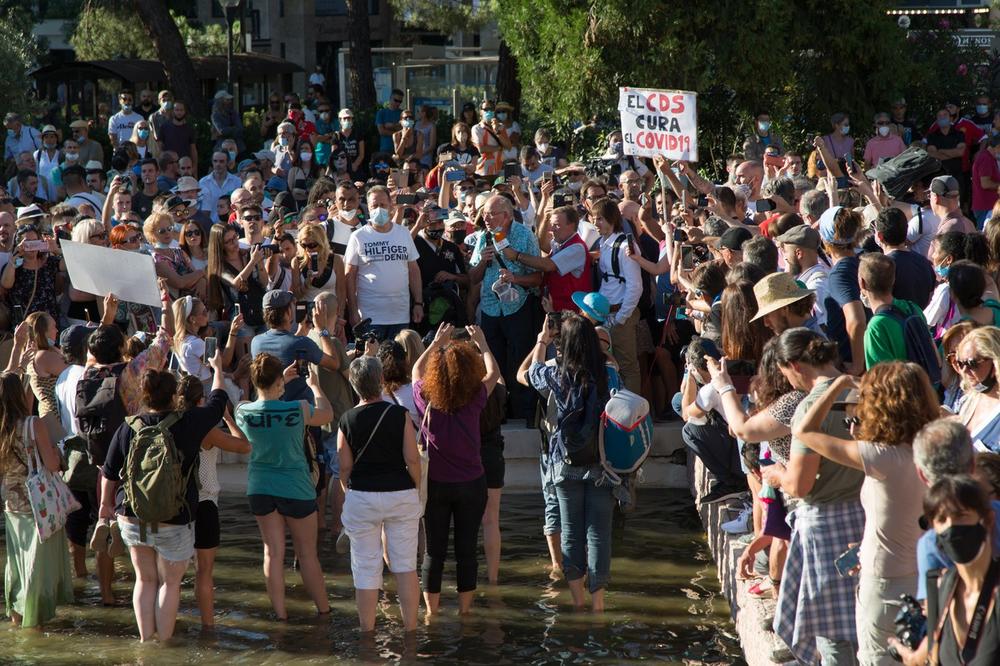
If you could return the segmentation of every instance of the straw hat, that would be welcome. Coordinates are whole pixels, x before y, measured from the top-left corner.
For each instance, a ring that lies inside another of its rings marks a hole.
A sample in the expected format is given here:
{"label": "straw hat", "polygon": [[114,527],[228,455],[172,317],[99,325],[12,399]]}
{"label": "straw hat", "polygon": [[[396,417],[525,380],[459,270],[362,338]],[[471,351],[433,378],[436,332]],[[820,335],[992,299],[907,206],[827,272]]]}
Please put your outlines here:
{"label": "straw hat", "polygon": [[771,273],[754,285],[754,292],[758,305],[758,312],[750,321],[755,321],[768,314],[807,297],[815,292],[800,285],[790,273]]}

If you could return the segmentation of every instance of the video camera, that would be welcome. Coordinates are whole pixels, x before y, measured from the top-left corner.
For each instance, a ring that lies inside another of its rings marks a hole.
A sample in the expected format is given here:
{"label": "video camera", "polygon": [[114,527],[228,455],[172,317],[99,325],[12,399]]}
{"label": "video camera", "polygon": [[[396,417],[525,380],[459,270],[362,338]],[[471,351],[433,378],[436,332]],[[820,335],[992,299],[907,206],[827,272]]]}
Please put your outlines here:
{"label": "video camera", "polygon": [[372,322],[371,318],[366,318],[352,328],[352,334],[355,340],[356,345],[363,349],[365,344],[370,341],[378,343],[378,339],[372,328]]}
{"label": "video camera", "polygon": [[589,161],[585,166],[585,173],[588,179],[603,178],[617,180],[622,171],[621,165],[619,160],[614,158],[600,158]]}

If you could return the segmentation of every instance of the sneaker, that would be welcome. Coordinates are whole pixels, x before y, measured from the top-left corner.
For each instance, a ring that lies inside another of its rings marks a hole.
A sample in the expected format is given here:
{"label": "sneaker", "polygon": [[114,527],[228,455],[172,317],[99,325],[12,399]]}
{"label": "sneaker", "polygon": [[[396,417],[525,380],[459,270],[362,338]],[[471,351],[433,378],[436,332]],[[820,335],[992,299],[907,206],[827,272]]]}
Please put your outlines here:
{"label": "sneaker", "polygon": [[89,546],[94,552],[106,552],[109,546],[110,532],[110,525],[111,521],[102,519],[98,519]]}
{"label": "sneaker", "polygon": [[122,538],[120,527],[117,521],[112,521],[110,527],[110,542],[108,548],[108,554],[113,558],[114,558],[124,555],[126,551],[126,547]]}
{"label": "sneaker", "polygon": [[773,586],[769,580],[763,580],[757,582],[748,589],[748,595],[756,599],[768,599],[772,597],[771,593]]}
{"label": "sneaker", "polygon": [[727,486],[720,484],[716,484],[711,491],[700,499],[700,504],[710,504],[740,497],[747,492],[747,488],[736,488]]}
{"label": "sneaker", "polygon": [[752,527],[753,514],[753,510],[752,506],[744,506],[736,518],[722,523],[720,528],[728,534],[743,534],[751,531]]}
{"label": "sneaker", "polygon": [[344,554],[349,552],[350,548],[350,539],[345,530],[338,535],[335,547],[338,554]]}
{"label": "sneaker", "polygon": [[740,545],[744,545],[749,546],[756,537],[753,532],[749,532],[744,534],[737,539],[737,541]]}

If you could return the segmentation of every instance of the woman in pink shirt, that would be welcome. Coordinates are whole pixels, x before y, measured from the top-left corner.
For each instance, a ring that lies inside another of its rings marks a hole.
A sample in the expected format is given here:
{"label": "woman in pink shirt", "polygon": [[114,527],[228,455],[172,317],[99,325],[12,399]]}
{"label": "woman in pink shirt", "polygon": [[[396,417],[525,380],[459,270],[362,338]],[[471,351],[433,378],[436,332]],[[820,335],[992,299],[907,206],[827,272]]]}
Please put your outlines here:
{"label": "woman in pink shirt", "polygon": [[865,164],[869,167],[874,167],[884,160],[891,159],[901,153],[907,148],[900,137],[892,132],[890,115],[885,112],[875,114],[874,121],[876,134],[866,143],[863,157]]}

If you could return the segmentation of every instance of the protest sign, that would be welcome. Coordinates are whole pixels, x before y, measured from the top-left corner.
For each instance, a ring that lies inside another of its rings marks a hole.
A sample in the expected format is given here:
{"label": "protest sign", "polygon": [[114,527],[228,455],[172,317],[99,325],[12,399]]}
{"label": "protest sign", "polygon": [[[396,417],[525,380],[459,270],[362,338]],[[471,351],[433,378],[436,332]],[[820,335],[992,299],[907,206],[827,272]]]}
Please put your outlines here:
{"label": "protest sign", "polygon": [[624,148],[624,154],[648,157],[662,155],[670,159],[697,161],[697,128],[696,93],[684,91],[666,91],[620,87],[619,107]]}
{"label": "protest sign", "polygon": [[157,308],[161,307],[160,294],[152,257],[144,254],[63,240],[60,244],[69,276],[74,288],[103,297],[111,292],[122,301],[142,304]]}

